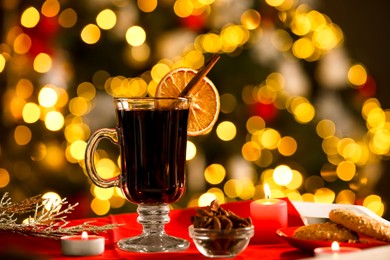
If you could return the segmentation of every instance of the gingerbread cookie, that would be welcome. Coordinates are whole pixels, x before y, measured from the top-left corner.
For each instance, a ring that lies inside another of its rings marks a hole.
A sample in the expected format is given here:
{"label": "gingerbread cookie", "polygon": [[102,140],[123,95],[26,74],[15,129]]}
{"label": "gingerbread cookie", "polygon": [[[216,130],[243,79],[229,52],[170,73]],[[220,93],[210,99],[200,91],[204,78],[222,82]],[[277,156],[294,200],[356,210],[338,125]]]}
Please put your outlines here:
{"label": "gingerbread cookie", "polygon": [[312,224],[305,226],[300,227],[295,230],[293,236],[295,238],[301,239],[320,240],[330,241],[347,242],[358,242],[359,238],[357,233],[342,226],[336,223],[326,222],[327,223]]}
{"label": "gingerbread cookie", "polygon": [[329,219],[333,222],[342,225],[347,228],[372,238],[386,242],[390,242],[390,226],[384,224],[377,220],[365,215],[360,214],[352,210],[346,209],[332,209],[329,214]]}

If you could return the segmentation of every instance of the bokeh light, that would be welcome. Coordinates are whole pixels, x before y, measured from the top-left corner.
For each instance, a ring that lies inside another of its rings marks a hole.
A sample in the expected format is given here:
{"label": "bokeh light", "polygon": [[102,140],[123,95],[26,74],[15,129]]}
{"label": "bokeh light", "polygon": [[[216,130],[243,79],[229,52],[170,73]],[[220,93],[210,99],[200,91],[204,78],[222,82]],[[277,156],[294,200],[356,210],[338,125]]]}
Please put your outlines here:
{"label": "bokeh light", "polygon": [[191,141],[187,141],[186,159],[188,161],[192,160],[196,155],[197,153],[196,145],[192,142]]}
{"label": "bokeh light", "polygon": [[261,16],[259,12],[255,10],[251,9],[250,9],[246,11],[241,15],[241,24],[250,30],[253,30],[259,27],[261,20]]}
{"label": "bokeh light", "polygon": [[292,181],[293,175],[291,168],[286,165],[279,165],[274,169],[273,176],[275,183],[281,186],[285,186],[289,184]]}
{"label": "bokeh light", "polygon": [[105,9],[98,14],[96,18],[96,22],[99,27],[104,30],[108,30],[113,28],[115,26],[117,19],[117,18],[114,12],[110,9]]}
{"label": "bokeh light", "polygon": [[0,168],[0,188],[2,188],[6,187],[9,183],[11,178],[10,179],[10,175],[8,171],[3,168]]}
{"label": "bokeh light", "polygon": [[224,179],[226,175],[226,171],[224,167],[222,165],[218,164],[212,164],[206,168],[204,174],[205,180],[211,184],[217,184],[221,183]]}
{"label": "bokeh light", "polygon": [[22,14],[20,19],[21,25],[27,28],[31,28],[35,27],[38,23],[40,19],[40,14],[38,10],[34,7],[28,7]]}
{"label": "bokeh light", "polygon": [[55,17],[58,13],[60,9],[60,3],[56,0],[46,0],[42,5],[41,12],[44,16],[49,17]]}
{"label": "bokeh light", "polygon": [[354,65],[349,69],[348,74],[348,79],[351,84],[356,86],[360,86],[367,82],[367,73],[365,67],[360,64],[356,64],[358,65]]}
{"label": "bokeh light", "polygon": [[40,117],[40,109],[38,105],[34,103],[28,103],[24,105],[23,110],[23,120],[27,123],[33,123],[37,121]]}
{"label": "bokeh light", "polygon": [[82,29],[81,34],[81,38],[85,43],[90,44],[94,44],[98,42],[101,36],[101,34],[100,30],[98,26],[94,24],[88,24]]}
{"label": "bokeh light", "polygon": [[62,114],[60,112],[56,111],[51,111],[47,113],[45,117],[45,125],[48,130],[52,131],[56,131],[60,130],[63,127],[64,123],[64,118]]}
{"label": "bokeh light", "polygon": [[110,207],[110,202],[107,200],[101,200],[97,198],[94,198],[91,203],[91,208],[96,215],[104,215],[109,211]]}
{"label": "bokeh light", "polygon": [[52,107],[55,105],[58,99],[58,97],[57,93],[53,87],[49,86],[44,86],[40,91],[38,95],[38,100],[40,105],[47,108]]}
{"label": "bokeh light", "polygon": [[15,128],[14,135],[15,142],[19,145],[26,145],[30,142],[32,137],[32,133],[30,129],[26,126],[22,125],[20,125]]}
{"label": "bokeh light", "polygon": [[[25,54],[30,50],[32,43],[31,39],[27,34],[23,33],[21,33],[16,37],[14,42],[13,47],[16,53],[21,54]],[[2,55],[1,57],[3,57]],[[1,72],[1,68],[0,70]]]}
{"label": "bokeh light", "polygon": [[58,194],[54,192],[46,192],[46,193],[42,195],[44,207],[47,210],[55,210],[59,211],[62,200],[59,194]]}
{"label": "bokeh light", "polygon": [[146,34],[143,28],[139,26],[133,26],[129,28],[126,33],[126,39],[129,45],[130,44],[132,46],[140,46],[145,42],[146,38]]}
{"label": "bokeh light", "polygon": [[156,8],[158,4],[158,1],[156,0],[150,0],[146,1],[142,0],[137,0],[137,4],[140,10],[147,13],[153,12]]}
{"label": "bokeh light", "polygon": [[211,193],[205,193],[203,194],[199,197],[197,206],[202,207],[204,207],[210,205],[211,202],[217,198],[215,194]]}
{"label": "bokeh light", "polygon": [[228,121],[224,121],[224,122],[219,123],[216,129],[216,132],[219,138],[224,141],[229,141],[233,139],[236,135],[237,131],[235,126],[234,123]]}
{"label": "bokeh light", "polygon": [[52,59],[48,54],[44,53],[40,53],[35,57],[33,66],[35,71],[39,72],[40,73],[45,73],[49,71],[51,69],[52,65]]}
{"label": "bokeh light", "polygon": [[70,28],[74,26],[76,24],[77,20],[77,14],[75,10],[71,8],[67,8],[61,12],[59,16],[58,21],[61,26],[65,28]]}

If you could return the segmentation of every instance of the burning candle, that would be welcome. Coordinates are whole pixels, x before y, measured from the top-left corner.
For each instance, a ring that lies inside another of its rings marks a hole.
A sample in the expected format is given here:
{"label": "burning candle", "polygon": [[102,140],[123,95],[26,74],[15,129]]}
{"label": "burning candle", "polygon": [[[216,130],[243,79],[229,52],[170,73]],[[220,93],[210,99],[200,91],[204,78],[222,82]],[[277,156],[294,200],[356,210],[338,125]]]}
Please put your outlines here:
{"label": "burning candle", "polygon": [[281,241],[279,237],[277,236],[276,231],[283,227],[287,227],[288,219],[287,202],[283,200],[275,199],[270,198],[271,193],[268,184],[264,184],[265,199],[255,200],[250,205],[250,216],[252,220],[254,227],[255,233],[252,242],[257,243],[277,243]]}
{"label": "burning candle", "polygon": [[103,254],[104,250],[104,236],[89,235],[84,231],[81,235],[67,236],[61,237],[61,249],[63,255],[74,256],[79,256],[98,255]]}
{"label": "burning candle", "polygon": [[341,246],[337,243],[339,242],[333,241],[331,247],[323,247],[315,248],[314,251],[315,255],[319,257],[321,256],[325,256],[329,257],[330,254],[331,256],[332,254],[333,258],[338,258],[339,253],[340,254],[351,253],[360,251],[360,249],[359,248],[349,247],[339,247]]}

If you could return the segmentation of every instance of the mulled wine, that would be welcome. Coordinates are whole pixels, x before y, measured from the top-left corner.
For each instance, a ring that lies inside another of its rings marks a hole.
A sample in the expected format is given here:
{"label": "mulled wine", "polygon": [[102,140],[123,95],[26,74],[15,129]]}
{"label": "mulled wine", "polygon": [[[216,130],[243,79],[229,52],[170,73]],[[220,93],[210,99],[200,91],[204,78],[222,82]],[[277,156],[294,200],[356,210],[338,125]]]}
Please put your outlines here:
{"label": "mulled wine", "polygon": [[[85,163],[87,173],[94,184],[102,188],[119,187],[129,201],[138,205],[137,209],[138,215],[137,222],[143,225],[142,234],[132,237],[120,239],[117,244],[120,249],[128,251],[143,252],[172,252],[187,249],[190,244],[187,240],[168,235],[164,230],[164,225],[169,222],[169,203],[177,202],[184,193],[185,189],[185,172],[188,116],[191,103],[191,99],[182,97],[170,98],[114,98],[115,110],[117,114],[117,128],[102,128],[95,131],[91,136],[86,146]],[[121,174],[112,178],[102,178],[98,173],[95,163],[94,156],[99,143],[103,139],[108,139],[120,147],[121,165]]]}
{"label": "mulled wine", "polygon": [[129,201],[137,204],[144,203],[172,203],[177,201],[183,195],[185,188],[185,174],[187,130],[188,109],[140,109],[136,110],[117,110],[118,124],[117,128],[119,141],[121,152],[121,164],[122,170],[121,182],[122,190]]}

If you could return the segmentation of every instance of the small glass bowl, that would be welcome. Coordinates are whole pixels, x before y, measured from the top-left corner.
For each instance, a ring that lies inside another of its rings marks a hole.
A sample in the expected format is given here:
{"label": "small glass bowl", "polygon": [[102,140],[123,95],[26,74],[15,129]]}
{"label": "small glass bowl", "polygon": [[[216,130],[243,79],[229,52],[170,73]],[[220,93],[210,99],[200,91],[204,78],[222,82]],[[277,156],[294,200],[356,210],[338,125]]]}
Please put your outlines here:
{"label": "small glass bowl", "polygon": [[194,243],[199,251],[205,256],[213,258],[225,257],[233,257],[241,253],[247,246],[251,238],[254,234],[254,226],[243,228],[231,229],[230,231],[201,228],[195,228],[192,224],[189,228],[189,236],[193,239]]}

